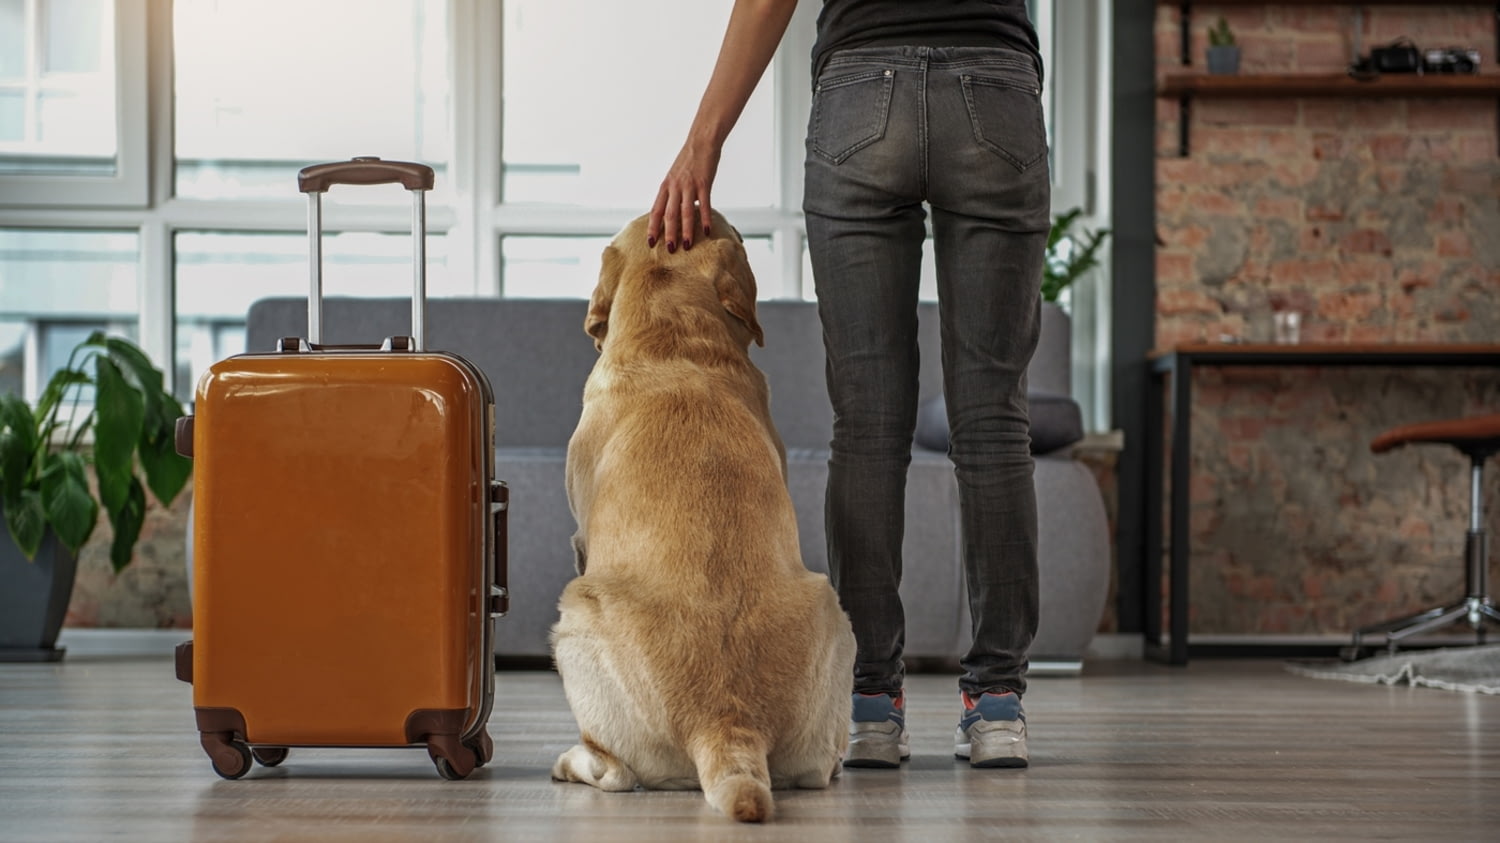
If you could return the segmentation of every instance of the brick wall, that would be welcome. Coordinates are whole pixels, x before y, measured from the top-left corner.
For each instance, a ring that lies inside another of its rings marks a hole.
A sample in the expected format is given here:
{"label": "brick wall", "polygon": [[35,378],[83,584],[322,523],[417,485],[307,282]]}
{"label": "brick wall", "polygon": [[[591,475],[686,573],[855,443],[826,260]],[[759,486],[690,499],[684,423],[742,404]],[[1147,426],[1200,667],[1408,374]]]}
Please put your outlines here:
{"label": "brick wall", "polygon": [[[1191,156],[1178,156],[1178,102],[1160,98],[1157,111],[1157,345],[1189,340],[1269,341],[1273,308],[1303,311],[1302,337],[1312,341],[1500,341],[1500,144],[1494,100],[1429,98],[1194,100],[1191,117]],[[1449,601],[1463,594],[1462,551],[1468,504],[1468,462],[1445,448],[1424,446],[1377,457],[1368,452],[1369,439],[1392,425],[1500,409],[1500,375],[1492,371],[1363,369],[1280,371],[1250,369],[1200,373],[1195,383],[1192,501],[1192,631],[1203,633],[1339,633],[1392,614]],[[1193,69],[1202,69],[1206,27],[1223,12],[1243,49],[1241,73],[1341,73],[1352,52],[1353,6],[1216,7],[1195,3]],[[1421,46],[1477,46],[1495,74],[1495,11],[1484,7],[1448,8],[1434,3],[1364,9],[1363,49],[1407,36]],[[1161,7],[1155,30],[1158,72],[1181,72],[1176,7]],[[1490,531],[1500,530],[1499,460],[1489,477]],[[1492,564],[1491,583],[1500,583],[1499,562]]]}

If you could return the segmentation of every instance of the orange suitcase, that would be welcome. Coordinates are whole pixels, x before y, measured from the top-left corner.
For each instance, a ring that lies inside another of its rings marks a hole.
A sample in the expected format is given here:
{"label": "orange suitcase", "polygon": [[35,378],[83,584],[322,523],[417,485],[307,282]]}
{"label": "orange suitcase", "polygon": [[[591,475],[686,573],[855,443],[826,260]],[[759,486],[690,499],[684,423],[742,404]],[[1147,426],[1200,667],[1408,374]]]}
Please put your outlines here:
{"label": "orange suitcase", "polygon": [[[312,274],[308,338],[281,339],[275,352],[238,355],[213,365],[197,386],[194,414],[179,423],[178,448],[194,458],[193,639],[178,647],[177,676],[191,683],[200,741],[219,775],[238,779],[256,762],[269,766],[282,762],[291,746],[348,747],[424,745],[444,778],[461,779],[490,759],[493,749],[486,727],[494,694],[493,619],[505,610],[506,486],[494,480],[494,397],[484,373],[457,355],[423,350],[425,282],[425,192],[433,183],[433,170],[421,164],[356,159],[306,168],[299,174],[299,189],[308,194]],[[413,191],[416,271],[412,335],[369,346],[324,346],[321,342],[321,196],[331,185],[395,183]]]}

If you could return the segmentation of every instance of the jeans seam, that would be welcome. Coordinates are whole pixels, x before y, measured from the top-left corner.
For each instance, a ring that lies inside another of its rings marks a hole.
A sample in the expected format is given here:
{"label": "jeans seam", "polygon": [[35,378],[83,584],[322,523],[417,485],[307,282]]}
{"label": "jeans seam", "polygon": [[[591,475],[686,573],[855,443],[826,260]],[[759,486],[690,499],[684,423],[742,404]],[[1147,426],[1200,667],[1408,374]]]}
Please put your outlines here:
{"label": "jeans seam", "polygon": [[919,184],[920,195],[927,196],[929,192],[929,162],[928,158],[929,148],[928,140],[929,136],[929,123],[927,93],[928,87],[928,65],[925,58],[920,72],[918,94],[919,115],[918,126],[918,142],[920,163]]}

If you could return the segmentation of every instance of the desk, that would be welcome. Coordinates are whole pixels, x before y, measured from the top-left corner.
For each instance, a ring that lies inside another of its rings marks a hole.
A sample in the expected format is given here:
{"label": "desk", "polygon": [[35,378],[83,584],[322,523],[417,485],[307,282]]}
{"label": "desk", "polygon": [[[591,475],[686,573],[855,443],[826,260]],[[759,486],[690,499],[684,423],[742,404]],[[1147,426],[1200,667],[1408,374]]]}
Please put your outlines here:
{"label": "desk", "polygon": [[[1278,368],[1332,366],[1456,367],[1500,367],[1500,344],[1203,344],[1184,344],[1150,353],[1149,360],[1145,454],[1145,499],[1144,626],[1146,657],[1175,665],[1185,665],[1188,659],[1189,535],[1189,494],[1191,431],[1192,377],[1195,367],[1269,366]],[[1164,646],[1162,635],[1162,505],[1169,505],[1168,626],[1169,639]],[[1171,382],[1170,501],[1163,500],[1164,395],[1168,378]]]}

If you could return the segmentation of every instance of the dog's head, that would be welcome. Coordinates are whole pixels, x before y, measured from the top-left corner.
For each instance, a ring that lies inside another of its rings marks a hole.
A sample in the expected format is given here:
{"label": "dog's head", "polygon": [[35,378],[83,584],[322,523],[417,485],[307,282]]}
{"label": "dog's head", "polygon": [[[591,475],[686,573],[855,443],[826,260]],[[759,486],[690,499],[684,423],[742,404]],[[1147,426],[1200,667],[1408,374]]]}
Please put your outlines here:
{"label": "dog's head", "polygon": [[756,316],[757,287],[741,237],[722,215],[714,211],[709,236],[695,242],[692,248],[669,253],[662,242],[649,248],[646,236],[647,216],[639,217],[626,226],[603,252],[599,281],[591,297],[584,330],[594,339],[596,349],[602,350],[609,328],[610,318],[623,285],[640,285],[639,295],[646,295],[646,287],[668,288],[675,295],[688,300],[701,289],[711,291],[742,337],[746,347],[751,340],[763,347],[765,338]]}

